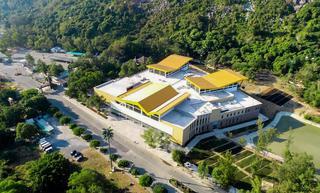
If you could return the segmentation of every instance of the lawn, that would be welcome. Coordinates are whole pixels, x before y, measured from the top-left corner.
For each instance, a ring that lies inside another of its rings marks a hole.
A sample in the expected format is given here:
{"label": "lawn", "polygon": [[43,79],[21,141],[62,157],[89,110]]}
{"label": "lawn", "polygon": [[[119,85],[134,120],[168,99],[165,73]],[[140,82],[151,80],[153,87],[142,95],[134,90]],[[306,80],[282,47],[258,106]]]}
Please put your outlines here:
{"label": "lawn", "polygon": [[310,125],[301,122],[293,118],[288,116],[283,116],[280,120],[276,126],[277,131],[281,134],[270,144],[269,148],[276,154],[283,155],[287,142],[287,140],[291,133],[292,137],[292,143],[290,149],[294,152],[306,152],[314,157],[314,162],[315,160],[316,167],[320,167],[320,153],[319,149],[320,145],[320,128]]}
{"label": "lawn", "polygon": [[[111,169],[110,168],[110,162],[94,149],[89,148],[83,151],[84,156],[88,158],[86,161],[81,162],[81,166],[84,168],[89,168],[97,171],[105,175],[107,179],[113,183],[118,189],[124,190],[124,192],[142,193],[146,193],[150,192],[148,191],[139,185],[138,184],[138,183],[133,177],[126,173],[122,173],[121,171],[117,171],[112,173],[110,173]],[[134,183],[134,185],[130,186],[130,183]]]}

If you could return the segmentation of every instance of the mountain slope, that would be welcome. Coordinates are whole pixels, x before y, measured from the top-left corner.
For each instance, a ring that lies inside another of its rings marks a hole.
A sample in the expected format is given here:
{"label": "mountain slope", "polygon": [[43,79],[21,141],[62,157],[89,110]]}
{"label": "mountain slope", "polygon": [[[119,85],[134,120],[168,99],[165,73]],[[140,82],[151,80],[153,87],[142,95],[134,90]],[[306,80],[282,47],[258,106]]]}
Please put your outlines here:
{"label": "mountain slope", "polygon": [[[320,87],[319,78],[320,49],[318,43],[320,39],[320,1],[316,0],[305,5],[296,12],[297,5],[285,0],[204,0],[200,1],[196,0],[126,0],[64,0],[60,1],[48,0],[28,0],[29,3],[19,4],[20,0],[8,0],[13,5],[18,6],[19,14],[13,11],[6,14],[6,22],[15,36],[7,34],[5,41],[1,42],[2,47],[8,46],[8,41],[15,44],[23,43],[36,49],[47,49],[57,44],[69,50],[82,50],[93,54],[99,53],[121,63],[140,55],[150,56],[156,60],[172,52],[189,55],[204,60],[210,65],[219,65],[228,66],[241,71],[252,78],[256,77],[254,73],[261,69],[268,69],[280,76],[285,76],[290,80],[303,84],[304,88],[293,87],[298,93],[314,106],[320,106]],[[27,7],[24,12],[20,7]],[[19,19],[12,20],[15,16]]]}

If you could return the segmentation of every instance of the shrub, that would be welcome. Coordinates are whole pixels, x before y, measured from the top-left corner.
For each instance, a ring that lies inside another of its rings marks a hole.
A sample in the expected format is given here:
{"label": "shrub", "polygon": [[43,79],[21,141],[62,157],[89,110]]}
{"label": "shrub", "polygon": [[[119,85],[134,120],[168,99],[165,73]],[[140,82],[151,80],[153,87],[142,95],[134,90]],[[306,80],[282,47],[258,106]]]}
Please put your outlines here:
{"label": "shrub", "polygon": [[305,114],[304,117],[305,119],[318,123],[320,123],[320,116],[309,114]]}
{"label": "shrub", "polygon": [[64,115],[62,113],[58,111],[59,112],[54,113],[54,115],[53,116],[58,119],[62,117]]}
{"label": "shrub", "polygon": [[67,116],[62,116],[59,120],[60,124],[65,125],[70,123],[71,122],[71,118]]}
{"label": "shrub", "polygon": [[48,115],[49,113],[52,117],[55,113],[59,112],[59,109],[56,107],[50,107],[47,112],[48,112]]}
{"label": "shrub", "polygon": [[118,165],[118,167],[123,168],[128,167],[130,163],[128,160],[119,160]]}
{"label": "shrub", "polygon": [[69,128],[72,130],[77,127],[78,127],[78,125],[74,123],[70,124]]}
{"label": "shrub", "polygon": [[153,180],[153,178],[147,174],[142,175],[139,179],[139,183],[141,186],[148,187],[152,184]]}
{"label": "shrub", "polygon": [[96,147],[100,146],[100,141],[96,140],[92,140],[90,143],[90,147],[94,148],[98,148]]}
{"label": "shrub", "polygon": [[110,160],[115,161],[120,157],[116,154],[111,154],[110,156]]}
{"label": "shrub", "polygon": [[153,193],[167,193],[168,191],[165,186],[164,184],[158,183],[154,185],[152,189]]}
{"label": "shrub", "polygon": [[183,183],[173,178],[171,178],[170,180],[169,178],[169,183],[180,190],[181,191],[187,193],[197,193],[191,189],[183,184]]}
{"label": "shrub", "polygon": [[91,134],[86,134],[82,136],[83,139],[87,141],[91,141],[93,137]]}
{"label": "shrub", "polygon": [[180,164],[182,164],[185,158],[185,153],[184,151],[175,149],[174,151],[173,149],[172,155],[172,159],[176,162]]}
{"label": "shrub", "polygon": [[79,136],[80,136],[85,132],[85,128],[77,127],[72,130],[74,135]]}
{"label": "shrub", "polygon": [[139,175],[140,174],[139,170],[135,167],[131,167],[129,171],[130,173],[131,174],[135,176]]}
{"label": "shrub", "polygon": [[100,150],[101,153],[107,153],[108,152],[108,148],[104,147],[101,147]]}

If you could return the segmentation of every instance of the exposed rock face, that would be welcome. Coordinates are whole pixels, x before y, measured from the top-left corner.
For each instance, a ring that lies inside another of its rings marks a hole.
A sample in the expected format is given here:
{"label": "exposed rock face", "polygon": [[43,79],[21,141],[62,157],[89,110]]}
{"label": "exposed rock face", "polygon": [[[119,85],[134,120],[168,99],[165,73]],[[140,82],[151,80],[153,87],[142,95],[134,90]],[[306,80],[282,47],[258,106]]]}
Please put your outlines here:
{"label": "exposed rock face", "polygon": [[295,11],[297,11],[306,4],[311,2],[314,0],[292,0],[292,3],[294,7]]}

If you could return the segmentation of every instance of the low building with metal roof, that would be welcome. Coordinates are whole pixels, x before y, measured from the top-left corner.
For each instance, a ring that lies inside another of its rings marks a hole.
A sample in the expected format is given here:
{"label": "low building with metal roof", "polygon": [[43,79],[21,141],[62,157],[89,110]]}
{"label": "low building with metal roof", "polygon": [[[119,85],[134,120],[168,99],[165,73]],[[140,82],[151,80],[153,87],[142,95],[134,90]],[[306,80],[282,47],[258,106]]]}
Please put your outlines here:
{"label": "low building with metal roof", "polygon": [[[112,112],[145,125],[162,131],[172,136],[172,140],[178,144],[184,145],[195,136],[202,133],[252,120],[257,118],[259,114],[261,103],[243,92],[239,89],[240,83],[248,78],[230,70],[221,70],[210,74],[191,68],[188,64],[191,58],[176,55],[172,55],[158,63],[166,68],[155,70],[154,66],[150,67],[146,70],[129,77],[122,78],[109,81],[94,88],[96,94],[102,97],[111,108]],[[166,71],[169,67],[171,71]]]}
{"label": "low building with metal roof", "polygon": [[160,61],[159,63],[150,65],[147,66],[148,69],[155,73],[161,74],[165,76],[167,76],[181,69],[186,68],[187,68],[190,61],[192,61],[192,58],[184,56],[173,54]]}

